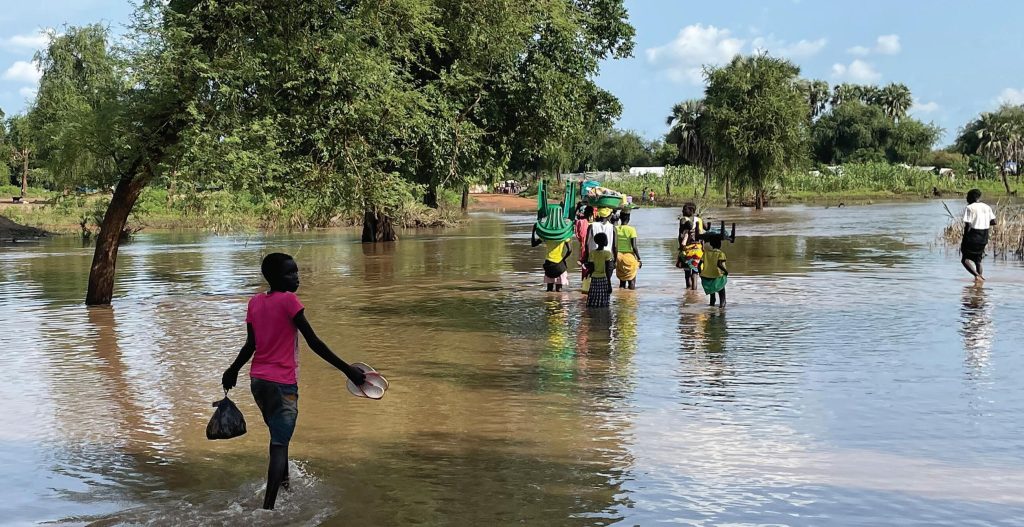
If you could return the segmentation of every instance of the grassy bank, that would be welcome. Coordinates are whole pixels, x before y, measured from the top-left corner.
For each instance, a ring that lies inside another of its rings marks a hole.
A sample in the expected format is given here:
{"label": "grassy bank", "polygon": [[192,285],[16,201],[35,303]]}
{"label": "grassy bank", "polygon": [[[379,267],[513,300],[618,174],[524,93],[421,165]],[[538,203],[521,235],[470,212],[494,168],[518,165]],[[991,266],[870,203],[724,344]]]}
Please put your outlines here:
{"label": "grassy bank", "polygon": [[[970,188],[980,188],[987,197],[995,198],[1007,196],[1003,185],[997,180],[972,180],[962,177],[953,180],[915,169],[882,163],[844,165],[840,174],[825,170],[818,174],[802,171],[785,174],[768,187],[769,203],[775,205],[797,203],[835,204],[842,203],[851,204],[898,200],[916,200],[934,197],[964,196]],[[654,189],[657,204],[664,206],[680,206],[689,201],[703,202],[708,205],[720,205],[726,202],[724,186],[712,183],[705,201],[701,199],[704,187],[704,173],[693,167],[669,167],[664,176],[645,175],[607,182],[606,186],[632,196],[637,201],[645,189]],[[739,188],[732,191],[734,204],[747,204],[753,201],[752,190]]]}
{"label": "grassy bank", "polygon": [[[264,230],[303,230],[315,228],[361,226],[362,214],[354,211],[344,212],[328,217],[313,212],[311,207],[277,200],[265,201],[245,192],[214,191],[172,196],[166,189],[148,188],[143,193],[135,207],[128,223],[128,230],[197,228],[221,232]],[[108,194],[72,195],[66,196],[40,189],[29,189],[29,205],[2,205],[0,214],[19,224],[34,227],[61,234],[96,232],[110,199]],[[395,224],[408,228],[452,226],[462,221],[463,215],[458,205],[446,202],[436,210],[414,201],[404,205],[395,218]]]}

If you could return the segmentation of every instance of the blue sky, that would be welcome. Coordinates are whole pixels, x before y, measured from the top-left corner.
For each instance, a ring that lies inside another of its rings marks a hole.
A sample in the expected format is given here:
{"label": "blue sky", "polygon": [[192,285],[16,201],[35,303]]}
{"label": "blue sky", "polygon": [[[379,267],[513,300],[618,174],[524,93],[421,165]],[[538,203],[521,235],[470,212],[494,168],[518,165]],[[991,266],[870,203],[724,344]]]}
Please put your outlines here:
{"label": "blue sky", "polygon": [[[674,102],[702,95],[701,65],[725,63],[734,53],[748,53],[760,48],[791,59],[801,67],[804,76],[836,82],[905,83],[912,89],[916,103],[912,114],[946,129],[943,142],[950,142],[958,128],[977,113],[997,107],[1000,101],[1024,103],[1024,33],[1019,26],[1024,19],[1024,0],[955,1],[951,0],[863,0],[854,3],[819,0],[781,0],[700,2],[685,0],[627,0],[630,18],[637,31],[635,54],[631,59],[605,62],[598,82],[619,97],[625,107],[619,125],[655,139],[666,131],[664,120]],[[0,13],[0,106],[8,115],[22,111],[32,96],[39,76],[31,65],[31,56],[43,43],[38,30],[101,21],[119,28],[128,21],[132,8],[127,0],[3,0],[5,7]]]}

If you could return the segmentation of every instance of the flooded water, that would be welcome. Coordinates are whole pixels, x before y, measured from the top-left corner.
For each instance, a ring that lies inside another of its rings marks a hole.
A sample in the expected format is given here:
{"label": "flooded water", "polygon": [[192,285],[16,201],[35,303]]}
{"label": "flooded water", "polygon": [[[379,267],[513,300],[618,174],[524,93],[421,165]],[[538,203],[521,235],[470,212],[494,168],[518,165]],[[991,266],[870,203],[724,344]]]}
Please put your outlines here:
{"label": "flooded water", "polygon": [[[0,248],[0,368],[7,380],[0,384],[0,472],[4,485],[0,523],[71,525],[654,525],[1024,525],[1024,322],[1024,266],[989,260],[985,287],[973,287],[954,252],[936,244],[946,216],[939,202],[908,205],[713,211],[709,218],[738,222],[738,240],[726,248],[731,273],[728,310],[711,309],[704,294],[682,292],[682,273],[673,267],[677,210],[641,210],[634,214],[644,260],[637,291],[616,291],[608,312],[587,313],[575,273],[572,293],[547,294],[541,284],[542,250],[529,248],[530,215],[479,214],[457,231],[408,233],[397,245],[363,246],[352,232],[223,237],[200,233],[144,234],[122,249],[114,308],[88,309],[81,305],[92,251],[70,238]],[[223,372],[243,342],[246,298],[261,289],[259,257],[268,251],[289,251],[299,261],[306,314],[324,341],[347,360],[368,362],[389,377],[391,389],[381,402],[352,398],[342,375],[304,348],[301,356],[299,422],[291,447],[293,484],[273,512],[255,511],[261,502],[268,436],[247,387],[231,392],[249,422],[249,434],[231,441],[207,441],[204,434]]]}

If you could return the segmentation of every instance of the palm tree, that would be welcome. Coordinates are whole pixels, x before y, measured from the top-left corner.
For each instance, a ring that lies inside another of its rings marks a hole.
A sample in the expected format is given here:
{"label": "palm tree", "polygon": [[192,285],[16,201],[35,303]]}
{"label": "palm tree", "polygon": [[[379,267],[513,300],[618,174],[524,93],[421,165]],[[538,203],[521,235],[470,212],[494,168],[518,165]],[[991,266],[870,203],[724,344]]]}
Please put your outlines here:
{"label": "palm tree", "polygon": [[979,139],[979,152],[996,162],[1007,193],[1012,194],[1006,174],[1007,161],[1011,160],[1015,157],[1019,157],[1021,137],[1020,132],[1011,120],[1005,118],[1002,109],[998,112],[986,112],[980,115],[978,129],[976,133]]}
{"label": "palm tree", "polygon": [[700,167],[704,173],[705,179],[703,198],[707,196],[710,181],[713,171],[715,159],[712,149],[706,138],[706,133],[703,129],[705,121],[703,100],[692,99],[674,105],[671,113],[667,118],[665,123],[672,127],[666,136],[666,142],[676,145],[682,158]]}
{"label": "palm tree", "polygon": [[810,120],[814,120],[825,111],[829,103],[830,97],[830,87],[826,81],[801,79],[797,83],[798,90],[803,93],[808,103]]}
{"label": "palm tree", "polygon": [[901,83],[891,83],[878,91],[877,98],[878,103],[889,118],[895,121],[903,118],[912,105],[913,101],[910,89],[905,85]]}
{"label": "palm tree", "polygon": [[831,102],[832,107],[838,106],[846,102],[858,100],[863,100],[864,87],[859,85],[847,83],[843,83],[833,87]]}

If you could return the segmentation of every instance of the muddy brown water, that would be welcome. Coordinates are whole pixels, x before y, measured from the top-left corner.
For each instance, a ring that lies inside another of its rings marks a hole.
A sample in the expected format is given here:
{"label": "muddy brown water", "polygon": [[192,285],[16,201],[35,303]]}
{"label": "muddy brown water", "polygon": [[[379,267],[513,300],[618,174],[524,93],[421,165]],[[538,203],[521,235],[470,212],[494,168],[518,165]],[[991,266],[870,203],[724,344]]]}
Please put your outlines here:
{"label": "muddy brown water", "polygon": [[[113,525],[774,525],[1024,525],[1024,351],[1024,266],[988,260],[989,283],[975,288],[960,268],[957,255],[936,243],[945,219],[940,203],[832,208],[788,207],[769,211],[715,210],[709,216],[738,222],[738,241],[725,247],[732,273],[727,311],[708,308],[703,294],[682,292],[682,274],[673,267],[676,209],[646,209],[634,213],[644,265],[636,292],[615,292],[608,311],[588,314],[573,273],[573,292],[547,295],[540,284],[543,251],[529,248],[530,214],[477,214],[459,230],[410,232],[396,245],[363,246],[353,232],[227,237],[194,232],[143,234],[120,253],[115,307],[87,309],[80,304],[92,252],[68,237],[0,248],[0,372],[0,475],[4,485],[0,524]],[[294,485],[274,512],[255,511],[261,500],[268,436],[247,388],[231,392],[250,423],[247,436],[213,443],[203,436],[221,374],[243,342],[246,298],[262,288],[257,266],[262,253],[281,250],[296,255],[302,274],[301,296],[315,329],[342,357],[367,362],[388,375],[392,388],[382,401],[357,400],[346,392],[343,377],[304,348],[301,359],[299,423],[291,449]]]}

